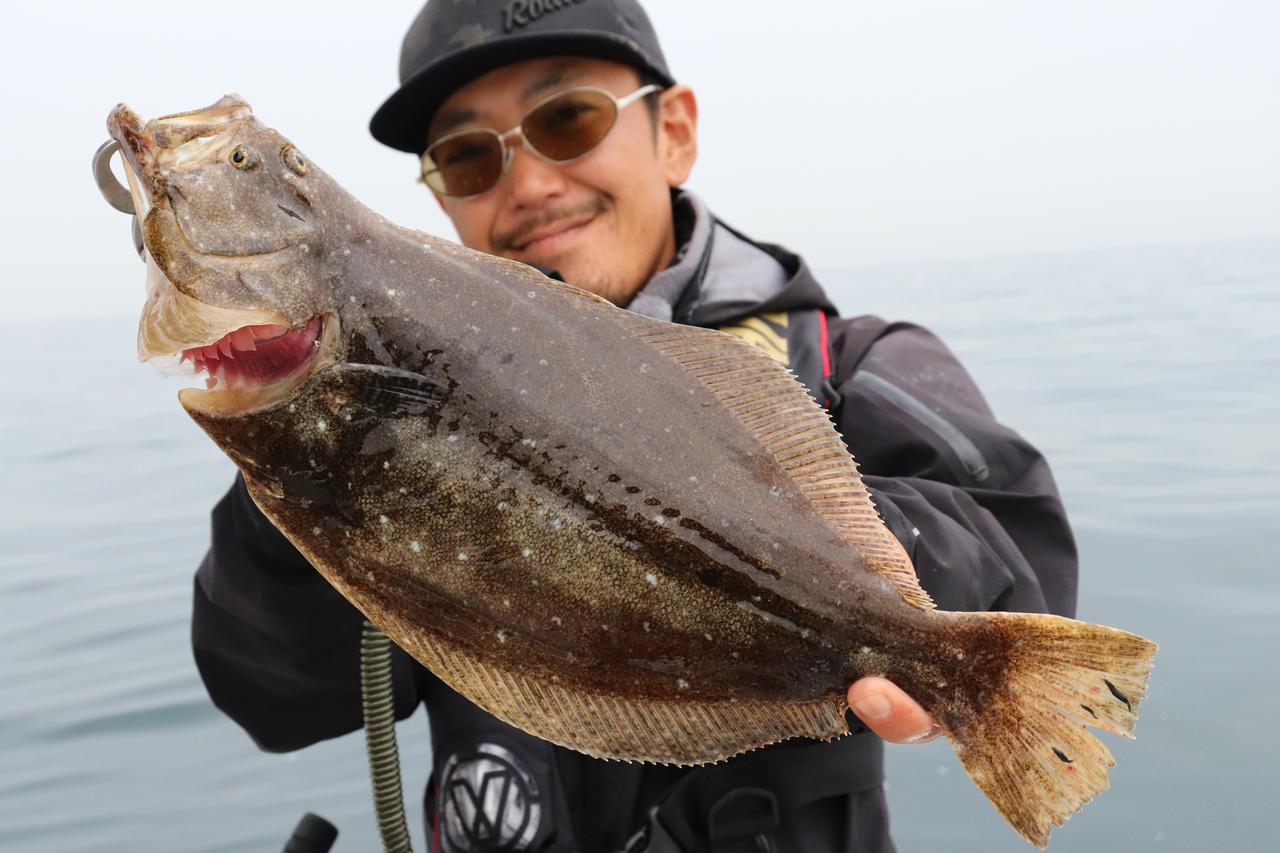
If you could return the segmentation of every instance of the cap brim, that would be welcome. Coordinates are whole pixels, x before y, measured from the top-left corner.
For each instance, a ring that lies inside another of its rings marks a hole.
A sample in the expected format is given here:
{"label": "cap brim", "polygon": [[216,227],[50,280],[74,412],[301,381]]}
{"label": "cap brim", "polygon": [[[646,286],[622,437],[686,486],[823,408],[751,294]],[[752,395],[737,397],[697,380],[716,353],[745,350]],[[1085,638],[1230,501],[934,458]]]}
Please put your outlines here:
{"label": "cap brim", "polygon": [[392,148],[417,155],[425,149],[428,125],[443,102],[460,87],[493,69],[519,61],[557,55],[581,56],[612,60],[643,69],[668,86],[676,82],[649,58],[636,42],[622,36],[587,30],[567,30],[510,37],[453,54],[424,67],[407,80],[377,109],[370,122],[369,129],[374,138]]}

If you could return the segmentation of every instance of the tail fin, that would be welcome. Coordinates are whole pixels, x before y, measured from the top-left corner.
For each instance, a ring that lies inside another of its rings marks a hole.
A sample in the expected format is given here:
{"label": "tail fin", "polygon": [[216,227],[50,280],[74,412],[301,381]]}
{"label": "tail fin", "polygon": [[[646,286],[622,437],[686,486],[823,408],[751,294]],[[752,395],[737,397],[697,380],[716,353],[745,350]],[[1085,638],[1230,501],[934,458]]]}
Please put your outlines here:
{"label": "tail fin", "polygon": [[1004,690],[992,691],[989,705],[973,718],[947,730],[967,772],[1021,836],[1042,849],[1048,844],[1050,825],[1059,826],[1093,796],[1108,787],[1107,769],[1116,763],[1105,745],[1087,731],[1088,725],[1131,738],[1137,708],[1144,695],[1156,645],[1142,637],[1115,629],[1048,615],[990,613],[978,615],[981,630],[997,630],[1013,641]]}

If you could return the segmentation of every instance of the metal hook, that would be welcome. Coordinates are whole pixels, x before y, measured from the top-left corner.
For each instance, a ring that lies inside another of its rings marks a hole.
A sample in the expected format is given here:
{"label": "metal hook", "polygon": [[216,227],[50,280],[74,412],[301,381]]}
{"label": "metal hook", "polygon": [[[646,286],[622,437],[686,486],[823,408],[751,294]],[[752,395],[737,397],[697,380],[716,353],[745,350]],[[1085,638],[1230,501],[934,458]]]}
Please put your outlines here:
{"label": "metal hook", "polygon": [[111,169],[110,162],[112,155],[121,149],[119,143],[114,140],[108,140],[99,147],[93,156],[92,168],[95,181],[104,199],[114,208],[122,212],[132,215],[132,225],[131,229],[134,245],[140,258],[144,258],[144,244],[132,196],[129,190],[120,184]]}
{"label": "metal hook", "polygon": [[110,167],[110,160],[113,154],[120,150],[120,144],[115,140],[108,140],[99,147],[93,156],[92,166],[95,181],[103,197],[114,208],[127,214],[136,214],[132,196],[129,190],[120,184]]}

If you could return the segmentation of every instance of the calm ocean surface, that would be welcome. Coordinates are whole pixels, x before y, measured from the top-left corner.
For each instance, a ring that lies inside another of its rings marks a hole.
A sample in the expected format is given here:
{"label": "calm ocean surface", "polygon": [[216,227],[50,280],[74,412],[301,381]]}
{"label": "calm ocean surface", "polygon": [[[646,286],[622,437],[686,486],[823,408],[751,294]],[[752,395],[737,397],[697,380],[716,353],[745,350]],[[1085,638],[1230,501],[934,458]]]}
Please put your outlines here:
{"label": "calm ocean surface", "polygon": [[[1082,554],[1080,617],[1143,633],[1162,645],[1135,743],[1103,735],[1117,757],[1111,788],[1054,834],[1053,851],[1256,851],[1277,849],[1274,809],[1280,790],[1280,750],[1274,729],[1280,712],[1280,562],[1274,540],[1280,524],[1280,241],[1044,255],[1026,258],[828,272],[823,278],[842,310],[917,321],[942,335],[973,373],[999,416],[1042,448],[1052,462],[1075,526]],[[284,756],[263,754],[209,703],[190,657],[188,631],[192,573],[208,542],[208,510],[230,482],[233,468],[177,406],[174,386],[133,361],[133,315],[38,325],[0,326],[0,467],[7,481],[0,498],[0,851],[274,851],[307,809],[323,814],[341,828],[337,851],[377,849],[360,735]],[[903,851],[1029,851],[964,774],[945,742],[891,749],[888,770],[894,834]],[[424,850],[419,804],[429,762],[425,713],[399,725],[416,850]]]}

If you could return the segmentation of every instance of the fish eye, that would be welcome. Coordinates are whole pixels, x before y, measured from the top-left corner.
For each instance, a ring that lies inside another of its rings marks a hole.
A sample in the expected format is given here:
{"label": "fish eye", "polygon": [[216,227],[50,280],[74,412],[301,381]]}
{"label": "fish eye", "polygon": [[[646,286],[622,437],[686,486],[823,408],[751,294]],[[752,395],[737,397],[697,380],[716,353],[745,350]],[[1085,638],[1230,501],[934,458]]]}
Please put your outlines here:
{"label": "fish eye", "polygon": [[243,170],[248,169],[256,165],[256,161],[249,149],[242,145],[238,145],[229,155],[229,159],[232,165],[239,169]]}
{"label": "fish eye", "polygon": [[288,144],[282,150],[281,156],[286,166],[292,171],[299,176],[305,175],[307,170],[307,161],[299,151],[292,144]]}

